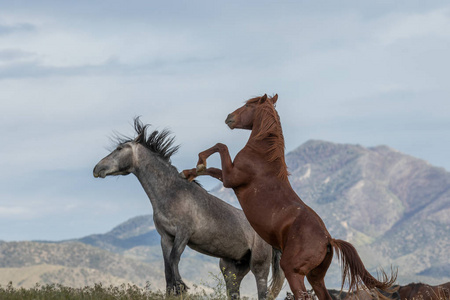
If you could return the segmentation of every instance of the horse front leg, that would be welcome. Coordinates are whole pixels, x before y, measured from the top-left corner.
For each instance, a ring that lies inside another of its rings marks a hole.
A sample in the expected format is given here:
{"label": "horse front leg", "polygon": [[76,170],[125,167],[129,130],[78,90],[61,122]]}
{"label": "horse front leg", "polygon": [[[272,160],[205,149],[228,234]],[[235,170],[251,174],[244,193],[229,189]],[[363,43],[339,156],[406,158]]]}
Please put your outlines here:
{"label": "horse front leg", "polygon": [[183,281],[179,272],[179,264],[181,256],[185,249],[190,237],[189,233],[180,229],[175,237],[173,246],[172,250],[170,254],[170,260],[173,267],[173,271],[175,282],[176,295],[179,295],[185,292],[190,288],[186,285]]}
{"label": "horse front leg", "polygon": [[217,179],[221,181],[223,181],[223,179],[222,170],[215,168],[208,168],[204,170],[201,174],[198,174],[196,168],[192,169],[183,170],[180,174],[182,178],[187,179],[191,182],[198,176],[201,176],[208,175]]}
{"label": "horse front leg", "polygon": [[219,152],[220,150],[218,145],[224,145],[219,143],[214,146],[206,150],[199,153],[198,156],[199,158],[197,163],[196,170],[198,175],[203,175],[203,172],[207,169],[206,165],[207,166],[206,160],[213,154]]}
{"label": "horse front leg", "polygon": [[198,176],[203,176],[208,175],[213,177],[223,182],[223,174],[221,169],[215,168],[207,168],[206,160],[213,154],[220,151],[217,143],[216,145],[198,154],[199,159],[197,163],[196,168],[183,170],[180,174],[181,177],[187,179],[191,182]]}
{"label": "horse front leg", "polygon": [[241,171],[237,170],[234,166],[229,153],[227,146],[221,143],[219,143],[214,146],[200,153],[199,154],[199,159],[197,164],[196,173],[199,175],[203,175],[208,170],[206,167],[206,159],[213,154],[218,152],[220,154],[222,169],[220,174],[217,170],[217,175],[221,175],[219,180],[223,182],[224,187],[232,188],[239,185],[242,180]]}
{"label": "horse front leg", "polygon": [[187,291],[188,289],[187,285],[183,281],[179,272],[179,264],[181,256],[186,246],[189,239],[189,235],[180,233],[173,239],[168,236],[161,236],[161,244],[163,251],[164,263],[165,267],[166,283],[166,293],[170,295],[171,294],[179,295]]}
{"label": "horse front leg", "polygon": [[173,268],[170,261],[170,254],[172,250],[173,245],[173,241],[169,236],[161,235],[161,246],[163,254],[164,264],[164,268],[166,284],[166,294],[169,295],[173,293],[173,286],[175,285],[174,281]]}

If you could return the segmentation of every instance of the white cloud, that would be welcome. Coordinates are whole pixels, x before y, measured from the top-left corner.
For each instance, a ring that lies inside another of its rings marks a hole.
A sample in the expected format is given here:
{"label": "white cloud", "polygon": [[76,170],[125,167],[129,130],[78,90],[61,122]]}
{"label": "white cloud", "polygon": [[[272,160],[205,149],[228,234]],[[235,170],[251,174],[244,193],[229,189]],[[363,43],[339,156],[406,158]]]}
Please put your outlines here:
{"label": "white cloud", "polygon": [[[322,3],[254,3],[232,2],[225,6],[203,2],[181,7],[158,3],[109,4],[78,1],[17,6],[10,3],[0,13],[0,98],[1,105],[0,134],[3,142],[0,151],[3,187],[14,197],[0,199],[3,215],[18,216],[39,212],[56,222],[58,212],[73,213],[72,219],[84,219],[83,209],[88,201],[97,202],[97,212],[112,222],[121,214],[114,209],[127,194],[116,196],[129,185],[143,193],[135,178],[89,182],[94,164],[108,152],[104,148],[110,145],[108,137],[115,131],[133,136],[132,119],[136,116],[158,128],[170,127],[182,147],[173,160],[178,168],[194,167],[198,152],[219,142],[227,144],[233,156],[245,145],[249,131],[229,131],[224,122],[226,115],[241,105],[245,99],[265,93],[279,93],[278,111],[281,115],[288,151],[310,138],[369,145],[386,144],[407,153],[434,160],[434,164],[449,166],[447,156],[449,150],[447,118],[449,88],[447,83],[449,42],[448,6],[392,8],[378,3],[359,3],[355,6],[329,3],[325,12]],[[45,181],[28,180],[27,192],[10,178],[24,178],[46,173]],[[67,191],[86,190],[77,196],[67,197]],[[209,165],[219,165],[218,156],[213,156]],[[83,172],[72,178],[68,179],[73,172]],[[98,224],[104,219],[99,214]]]}
{"label": "white cloud", "polygon": [[32,210],[31,212],[29,208],[30,207],[24,207],[14,206],[12,207],[0,206],[0,217],[4,219],[14,219],[14,220],[18,219],[29,218],[33,216]]}
{"label": "white cloud", "polygon": [[0,50],[0,64],[3,63],[7,63],[13,61],[17,62],[18,61],[29,60],[29,59],[34,57],[34,54],[29,52],[23,51],[18,49],[10,48],[5,48]]}
{"label": "white cloud", "polygon": [[398,13],[385,18],[382,26],[386,29],[378,37],[382,44],[387,45],[403,41],[406,39],[415,39],[419,38],[423,39],[436,38],[450,39],[450,7],[443,7],[443,8],[427,12],[421,13],[404,14]]}

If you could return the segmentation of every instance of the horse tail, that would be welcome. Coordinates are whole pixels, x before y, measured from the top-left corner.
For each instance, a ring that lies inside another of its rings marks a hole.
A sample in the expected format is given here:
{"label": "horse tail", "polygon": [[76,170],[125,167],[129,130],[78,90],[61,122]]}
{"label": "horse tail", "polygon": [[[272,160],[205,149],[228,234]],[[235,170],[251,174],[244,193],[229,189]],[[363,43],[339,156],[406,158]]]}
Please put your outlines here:
{"label": "horse tail", "polygon": [[332,239],[330,243],[336,252],[338,259],[340,259],[342,272],[342,284],[341,289],[343,289],[345,282],[348,281],[349,288],[349,292],[356,291],[363,285],[368,289],[372,289],[376,288],[385,291],[393,285],[397,277],[397,272],[391,271],[391,275],[389,279],[388,275],[381,269],[381,280],[374,278],[366,269],[361,259],[353,245],[345,241],[337,239]]}
{"label": "horse tail", "polygon": [[285,276],[280,266],[281,254],[282,254],[281,250],[276,249],[272,247],[272,276],[271,281],[269,287],[269,291],[270,299],[276,299],[282,288],[284,282]]}

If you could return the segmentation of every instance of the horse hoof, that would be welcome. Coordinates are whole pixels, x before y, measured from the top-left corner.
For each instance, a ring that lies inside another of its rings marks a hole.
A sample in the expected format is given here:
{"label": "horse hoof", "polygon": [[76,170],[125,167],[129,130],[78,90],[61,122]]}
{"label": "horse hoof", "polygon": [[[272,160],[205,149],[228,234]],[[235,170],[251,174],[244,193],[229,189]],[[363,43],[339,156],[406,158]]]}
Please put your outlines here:
{"label": "horse hoof", "polygon": [[196,169],[197,173],[200,173],[206,170],[206,165],[202,164],[198,164],[200,165],[197,165]]}
{"label": "horse hoof", "polygon": [[181,171],[179,174],[181,178],[186,179],[187,179],[186,174],[185,176],[184,171]]}
{"label": "horse hoof", "polygon": [[288,292],[286,292],[286,295],[285,300],[294,300],[294,297],[292,293]]}

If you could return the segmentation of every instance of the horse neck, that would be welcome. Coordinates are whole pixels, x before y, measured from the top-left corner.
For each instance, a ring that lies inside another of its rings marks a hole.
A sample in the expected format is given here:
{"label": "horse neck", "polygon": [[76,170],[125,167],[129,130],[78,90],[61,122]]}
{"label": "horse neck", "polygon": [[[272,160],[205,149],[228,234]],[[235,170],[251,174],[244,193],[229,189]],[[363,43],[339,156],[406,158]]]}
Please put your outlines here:
{"label": "horse neck", "polygon": [[[278,177],[283,180],[288,181],[288,176],[287,167],[285,162],[284,153],[284,142],[282,132],[276,133],[280,135],[281,140],[282,144],[274,150],[273,147],[273,141],[271,135],[268,133],[261,132],[261,121],[256,120],[256,121],[253,125],[252,131],[246,146],[247,147],[260,154],[273,168]],[[273,152],[278,152],[277,158],[272,157]],[[277,129],[281,131],[281,128]]]}
{"label": "horse neck", "polygon": [[[284,142],[283,137],[280,126],[278,122],[272,120],[274,118],[270,113],[268,118],[264,116],[264,109],[262,109],[262,112],[256,116],[253,122],[252,130],[249,139],[248,143],[251,145],[260,147],[262,152],[268,153],[266,152],[271,146],[270,137],[271,133],[273,133],[280,136],[282,140],[283,144],[283,150],[284,148]],[[268,124],[272,125],[270,129],[268,129]],[[266,120],[263,126],[263,119],[266,119]],[[274,127],[276,127],[274,131],[270,130]],[[271,120],[272,121],[267,121],[267,119]]]}
{"label": "horse neck", "polygon": [[152,205],[154,213],[163,209],[167,205],[171,198],[169,194],[173,192],[174,182],[178,177],[178,173],[174,167],[168,162],[163,159],[156,154],[145,148],[141,147],[135,153],[135,162],[134,175],[138,178]]}
{"label": "horse neck", "polygon": [[254,130],[253,129],[246,145],[246,147],[250,148],[264,156],[267,156],[269,145],[268,141],[262,138],[258,137],[258,132]]}

